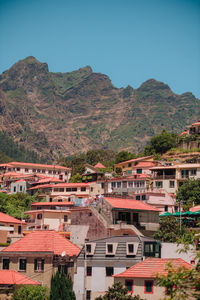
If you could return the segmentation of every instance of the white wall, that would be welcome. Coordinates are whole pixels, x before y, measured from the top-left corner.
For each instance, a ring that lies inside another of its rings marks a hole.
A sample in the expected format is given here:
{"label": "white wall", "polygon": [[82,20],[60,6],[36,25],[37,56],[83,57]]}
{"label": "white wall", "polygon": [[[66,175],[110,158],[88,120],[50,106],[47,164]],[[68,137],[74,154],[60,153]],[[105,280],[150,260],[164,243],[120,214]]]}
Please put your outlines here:
{"label": "white wall", "polygon": [[183,249],[183,245],[180,244],[179,247],[177,244],[173,243],[162,243],[161,250],[161,258],[181,258],[186,261],[186,262],[191,263],[191,260],[195,260],[194,259],[196,255],[195,252],[195,248],[194,246],[190,246],[190,250],[185,253],[183,252],[179,253],[179,251],[177,250]]}

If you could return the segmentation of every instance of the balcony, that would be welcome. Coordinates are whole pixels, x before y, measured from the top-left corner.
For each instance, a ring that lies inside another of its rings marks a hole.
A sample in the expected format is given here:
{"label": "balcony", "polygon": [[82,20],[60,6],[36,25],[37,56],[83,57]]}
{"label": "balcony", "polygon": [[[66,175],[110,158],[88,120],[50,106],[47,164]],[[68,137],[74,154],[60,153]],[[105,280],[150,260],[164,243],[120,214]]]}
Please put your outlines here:
{"label": "balcony", "polygon": [[160,180],[175,179],[175,174],[171,174],[173,175],[156,175],[153,177],[156,181],[156,179]]}

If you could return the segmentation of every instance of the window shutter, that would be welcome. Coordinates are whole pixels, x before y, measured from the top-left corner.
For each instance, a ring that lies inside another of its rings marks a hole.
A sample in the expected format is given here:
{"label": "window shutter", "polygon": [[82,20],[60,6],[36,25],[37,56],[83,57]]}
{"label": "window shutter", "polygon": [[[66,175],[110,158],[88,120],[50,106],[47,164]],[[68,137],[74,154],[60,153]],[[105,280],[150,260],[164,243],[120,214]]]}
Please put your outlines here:
{"label": "window shutter", "polygon": [[34,262],[34,269],[36,272],[37,268],[37,259],[35,259]]}

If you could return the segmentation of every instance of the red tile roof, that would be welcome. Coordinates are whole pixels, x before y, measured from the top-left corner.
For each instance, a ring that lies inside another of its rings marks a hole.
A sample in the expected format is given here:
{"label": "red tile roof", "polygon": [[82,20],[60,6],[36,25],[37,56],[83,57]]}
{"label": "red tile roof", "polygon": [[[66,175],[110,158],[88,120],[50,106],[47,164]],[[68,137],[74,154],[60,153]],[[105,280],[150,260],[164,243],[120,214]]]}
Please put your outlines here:
{"label": "red tile roof", "polygon": [[156,163],[151,161],[142,161],[138,162],[139,163],[135,166],[134,167],[134,168],[145,167],[152,167],[156,165]]}
{"label": "red tile roof", "polygon": [[8,215],[1,212],[0,213],[0,222],[5,223],[20,224],[18,225],[22,224],[26,224],[26,223],[19,220],[13,217]]}
{"label": "red tile roof", "polygon": [[42,284],[38,282],[27,277],[22,274],[21,274],[16,271],[12,270],[0,270],[0,284],[3,285],[22,285],[38,285]]}
{"label": "red tile roof", "polygon": [[179,134],[179,136],[188,135],[189,134],[189,130],[185,130],[185,131]]}
{"label": "red tile roof", "polygon": [[120,198],[116,198],[104,197],[109,204],[114,208],[119,208],[126,209],[137,210],[154,211],[160,212],[161,210],[158,209],[153,206],[147,204],[141,201],[129,199]]}
{"label": "red tile roof", "polygon": [[104,165],[99,162],[93,167],[96,168],[106,168]]}
{"label": "red tile roof", "polygon": [[40,184],[42,185],[37,185],[28,189],[29,190],[40,189],[54,187],[54,184]]}
{"label": "red tile roof", "polygon": [[33,206],[52,206],[50,205],[55,206],[73,206],[74,204],[74,202],[69,202],[65,201],[67,202],[34,202],[30,205]]}
{"label": "red tile roof", "polygon": [[146,159],[147,160],[153,157],[152,155],[150,156],[141,157],[129,160],[121,162],[122,163],[114,164],[117,165],[124,164],[125,163],[134,162],[141,161]]}
{"label": "red tile roof", "polygon": [[130,278],[155,278],[158,273],[163,275],[167,275],[166,266],[167,263],[170,262],[173,264],[176,269],[183,266],[188,269],[190,269],[191,265],[182,259],[180,258],[168,258],[164,259],[160,258],[147,258],[147,259],[134,265],[125,271],[119,274],[113,276],[115,277]]}
{"label": "red tile roof", "polygon": [[198,120],[198,122],[192,124],[191,126],[195,126],[200,125],[200,120]]}
{"label": "red tile roof", "polygon": [[60,255],[65,252],[65,255],[73,256],[74,255],[78,255],[80,251],[80,248],[55,231],[44,231],[40,230],[42,231],[35,231],[30,233],[24,237],[7,247],[2,250],[2,252],[33,252],[31,251],[38,252],[51,252],[55,255]]}
{"label": "red tile roof", "polygon": [[200,205],[196,206],[195,206],[189,209],[191,212],[195,212],[200,211]]}
{"label": "red tile roof", "polygon": [[51,165],[41,164],[31,163],[15,162],[9,162],[9,165],[14,166],[26,166],[33,167],[48,168],[53,169],[51,168],[56,169],[62,169],[64,170],[71,169],[63,166],[57,165]]}
{"label": "red tile roof", "polygon": [[64,182],[64,181],[55,177],[47,177],[45,178],[39,179],[37,182],[38,184],[52,182],[61,182],[59,183],[63,182]]}

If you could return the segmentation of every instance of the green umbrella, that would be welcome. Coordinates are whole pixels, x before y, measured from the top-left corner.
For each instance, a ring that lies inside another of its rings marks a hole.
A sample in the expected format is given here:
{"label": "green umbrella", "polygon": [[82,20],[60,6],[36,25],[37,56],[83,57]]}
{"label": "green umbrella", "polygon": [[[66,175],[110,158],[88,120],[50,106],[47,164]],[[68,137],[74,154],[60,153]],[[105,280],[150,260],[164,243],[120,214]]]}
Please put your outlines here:
{"label": "green umbrella", "polygon": [[191,213],[194,215],[199,215],[200,217],[200,210],[195,212]]}
{"label": "green umbrella", "polygon": [[173,215],[169,212],[166,212],[166,213],[159,215],[161,217],[166,216],[170,216]]}
{"label": "green umbrella", "polygon": [[173,216],[177,216],[178,218],[181,214],[182,217],[182,213],[178,212],[176,212],[171,215]]}
{"label": "green umbrella", "polygon": [[184,216],[189,215],[193,215],[194,213],[190,211],[187,211],[181,214]]}

